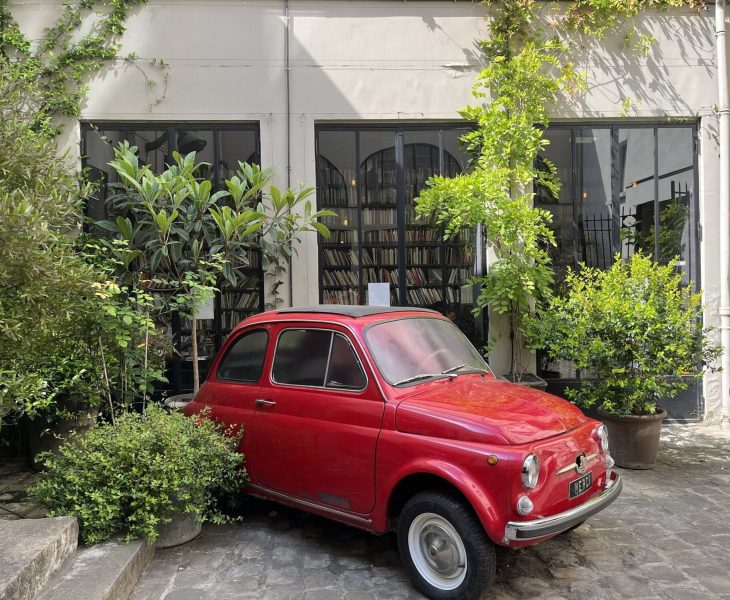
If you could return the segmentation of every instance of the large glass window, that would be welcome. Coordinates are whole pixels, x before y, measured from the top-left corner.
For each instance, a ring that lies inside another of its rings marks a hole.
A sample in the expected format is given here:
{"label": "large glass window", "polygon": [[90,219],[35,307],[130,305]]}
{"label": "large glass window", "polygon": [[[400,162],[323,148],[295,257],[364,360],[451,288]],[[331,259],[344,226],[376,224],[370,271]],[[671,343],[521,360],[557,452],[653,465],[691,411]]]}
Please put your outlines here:
{"label": "large glass window", "polygon": [[465,169],[468,161],[459,144],[459,139],[466,130],[463,126],[417,126],[367,127],[321,126],[317,128],[317,181],[318,207],[334,210],[338,216],[324,220],[333,232],[330,240],[320,240],[320,300],[324,303],[368,304],[368,283],[380,283],[389,286],[391,305],[418,306],[436,309],[454,319],[472,339],[479,339],[478,328],[470,311],[473,304],[472,288],[465,283],[474,273],[475,239],[472,231],[464,230],[453,240],[443,241],[443,232],[415,216],[415,201],[430,177],[441,174],[453,177]]}
{"label": "large glass window", "polygon": [[[197,162],[203,163],[196,174],[199,179],[210,179],[215,189],[224,189],[224,181],[236,172],[239,161],[259,163],[259,133],[257,124],[192,124],[156,123],[135,124],[119,123],[82,124],[82,157],[91,180],[99,184],[95,194],[87,203],[87,214],[91,220],[101,220],[115,217],[109,199],[112,191],[109,185],[118,182],[116,172],[107,164],[114,159],[114,148],[124,140],[137,147],[140,161],[159,173],[173,162],[173,151],[185,154],[195,151]],[[248,267],[238,287],[223,286],[213,305],[205,308],[206,317],[198,320],[198,346],[200,358],[201,375],[205,376],[211,361],[231,330],[244,318],[263,309],[263,275],[259,253],[251,249],[247,258]],[[190,323],[182,322],[173,315],[163,318],[163,325],[171,326],[177,351],[170,358],[170,371],[168,375],[171,391],[175,393],[190,391],[192,384]]]}
{"label": "large glass window", "polygon": [[579,263],[604,268],[610,265],[617,254],[625,258],[639,250],[664,263],[678,257],[677,268],[687,282],[698,280],[695,210],[696,201],[695,184],[697,174],[695,144],[696,128],[691,125],[601,126],[593,127],[557,125],[549,128],[545,134],[550,143],[538,158],[538,166],[552,162],[563,186],[557,196],[544,189],[536,189],[536,205],[552,213],[557,247],[551,250],[559,284],[567,266],[575,266]]}

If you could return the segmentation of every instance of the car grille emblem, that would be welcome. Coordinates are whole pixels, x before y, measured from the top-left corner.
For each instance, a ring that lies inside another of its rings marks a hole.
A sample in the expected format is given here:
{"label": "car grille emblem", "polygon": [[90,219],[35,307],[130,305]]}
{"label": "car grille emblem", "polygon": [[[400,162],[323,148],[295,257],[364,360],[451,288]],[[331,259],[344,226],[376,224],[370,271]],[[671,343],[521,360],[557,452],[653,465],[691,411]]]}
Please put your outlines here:
{"label": "car grille emblem", "polygon": [[555,475],[559,476],[574,470],[580,474],[584,473],[588,470],[589,463],[598,457],[598,453],[593,453],[588,455],[584,452],[580,453],[574,461],[564,467],[560,468]]}

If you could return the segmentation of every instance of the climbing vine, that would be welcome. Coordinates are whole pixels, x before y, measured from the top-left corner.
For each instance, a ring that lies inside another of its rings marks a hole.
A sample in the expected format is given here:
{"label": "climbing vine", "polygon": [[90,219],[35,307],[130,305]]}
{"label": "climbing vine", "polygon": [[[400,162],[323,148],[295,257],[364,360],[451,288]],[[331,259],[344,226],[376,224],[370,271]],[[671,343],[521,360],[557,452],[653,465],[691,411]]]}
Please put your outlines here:
{"label": "climbing vine", "polygon": [[[40,40],[34,43],[21,31],[12,14],[7,0],[0,0],[0,67],[11,71],[17,81],[34,85],[37,116],[33,125],[38,130],[54,135],[58,133],[57,117],[77,117],[88,90],[88,79],[105,65],[120,58],[125,58],[139,67],[139,57],[133,56],[119,57],[120,38],[126,29],[126,22],[132,9],[145,4],[148,0],[81,0],[64,4],[60,15],[54,23],[45,30]],[[150,66],[160,70],[162,81],[167,82],[168,66],[163,60],[149,61]],[[143,71],[148,86],[153,87],[157,82]],[[164,89],[154,102],[159,102],[164,94]]]}
{"label": "climbing vine", "polygon": [[[555,197],[561,188],[555,165],[539,156],[549,143],[543,135],[549,123],[549,112],[562,98],[574,96],[587,89],[587,80],[570,58],[576,50],[576,38],[582,35],[599,39],[626,28],[624,39],[628,48],[647,52],[653,40],[652,35],[640,33],[634,20],[643,10],[676,7],[702,8],[703,0],[578,0],[567,5],[563,13],[555,14],[557,4],[526,0],[485,0],[489,10],[489,37],[479,43],[485,64],[473,88],[473,96],[479,102],[460,111],[462,116],[477,126],[461,138],[472,159],[466,173],[453,178],[433,177],[418,200],[417,209],[421,216],[434,219],[451,237],[464,226],[482,225],[490,248],[495,256],[486,275],[474,279],[482,288],[474,307],[477,314],[488,306],[495,313],[509,316],[512,344],[512,373],[517,377],[525,370],[521,357],[524,316],[532,312],[537,304],[551,296],[553,278],[548,248],[555,244],[549,212],[533,207],[534,187],[539,187]],[[623,99],[620,110],[627,113],[632,101]]]}

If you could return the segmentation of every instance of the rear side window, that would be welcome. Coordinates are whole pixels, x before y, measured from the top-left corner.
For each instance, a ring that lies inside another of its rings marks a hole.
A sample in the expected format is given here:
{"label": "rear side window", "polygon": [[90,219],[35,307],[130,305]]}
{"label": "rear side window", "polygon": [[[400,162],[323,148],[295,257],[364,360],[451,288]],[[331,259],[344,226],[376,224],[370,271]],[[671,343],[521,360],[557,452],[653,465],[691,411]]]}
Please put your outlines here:
{"label": "rear side window", "polygon": [[218,378],[224,380],[253,383],[259,380],[263,368],[268,340],[268,333],[263,330],[257,330],[242,335],[235,340],[219,365],[217,373]]}
{"label": "rear side window", "polygon": [[324,330],[285,330],[279,337],[272,374],[275,382],[283,384],[333,388],[338,389],[358,390],[364,388],[366,383],[365,375],[351,345],[343,335]]}

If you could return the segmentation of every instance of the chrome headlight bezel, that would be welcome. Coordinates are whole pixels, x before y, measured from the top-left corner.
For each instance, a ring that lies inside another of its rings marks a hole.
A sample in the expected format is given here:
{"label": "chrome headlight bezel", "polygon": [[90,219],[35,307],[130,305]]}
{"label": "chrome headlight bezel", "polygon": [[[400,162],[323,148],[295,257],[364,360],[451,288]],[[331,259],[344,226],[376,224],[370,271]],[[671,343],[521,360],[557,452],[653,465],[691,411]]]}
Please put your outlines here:
{"label": "chrome headlight bezel", "polygon": [[601,424],[595,429],[594,434],[602,452],[607,454],[609,451],[609,442],[608,431],[605,425]]}
{"label": "chrome headlight bezel", "polygon": [[533,489],[537,484],[539,477],[539,458],[531,452],[524,460],[522,465],[521,474],[522,483],[526,488]]}

